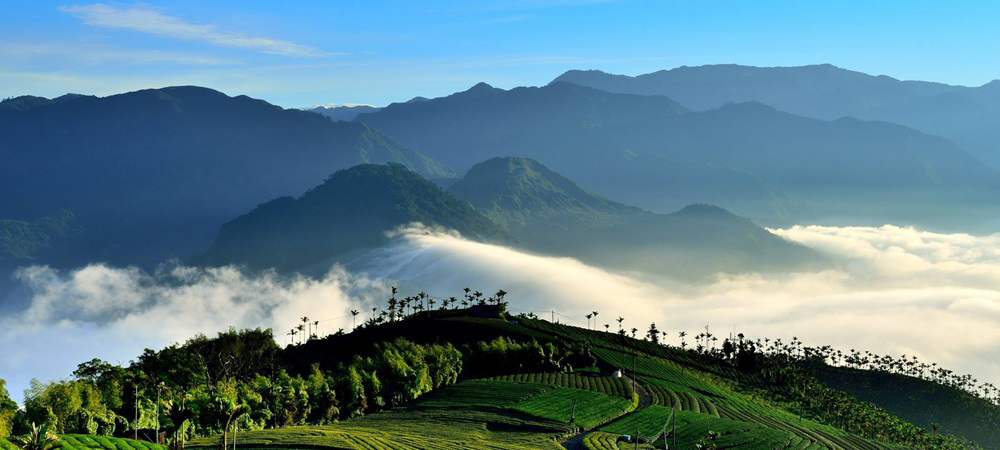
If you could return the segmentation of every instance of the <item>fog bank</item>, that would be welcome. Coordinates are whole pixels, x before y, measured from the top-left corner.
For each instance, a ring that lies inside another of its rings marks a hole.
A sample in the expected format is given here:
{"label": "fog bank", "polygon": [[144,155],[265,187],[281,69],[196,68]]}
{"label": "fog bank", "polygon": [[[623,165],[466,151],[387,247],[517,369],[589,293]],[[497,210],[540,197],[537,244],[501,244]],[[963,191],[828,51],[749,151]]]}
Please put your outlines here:
{"label": "fog bank", "polygon": [[413,226],[397,230],[390,244],[353,263],[350,272],[338,266],[319,279],[280,276],[272,272],[251,275],[234,268],[196,269],[179,266],[166,267],[151,274],[135,269],[95,265],[64,273],[44,267],[28,267],[17,274],[33,295],[28,310],[0,320],[0,374],[17,400],[31,376],[44,380],[68,377],[77,364],[95,357],[126,364],[146,347],[159,348],[200,333],[212,334],[230,327],[274,327],[279,344],[285,343],[285,334],[303,316],[322,321],[320,335],[350,327],[349,309],[360,309],[359,321],[366,319],[372,306],[384,307],[388,285],[399,285],[402,296],[424,291],[437,298],[460,297],[465,286],[489,294],[503,288],[512,309],[587,327],[586,313],[599,311],[596,327],[617,329],[616,317],[623,316],[625,329],[638,328],[641,336],[652,322],[669,333],[668,342],[678,344],[678,330],[696,334],[707,325],[720,338],[735,330],[754,337],[799,338],[807,345],[831,345],[843,350],[858,349],[897,356],[903,353],[990,381],[1000,380],[1000,237],[932,233],[905,227],[837,227],[799,226],[772,232],[831,254],[840,263],[836,270],[808,273],[724,275],[699,286],[668,281],[670,274],[616,273],[566,258],[533,255],[503,247],[468,241],[453,233]]}

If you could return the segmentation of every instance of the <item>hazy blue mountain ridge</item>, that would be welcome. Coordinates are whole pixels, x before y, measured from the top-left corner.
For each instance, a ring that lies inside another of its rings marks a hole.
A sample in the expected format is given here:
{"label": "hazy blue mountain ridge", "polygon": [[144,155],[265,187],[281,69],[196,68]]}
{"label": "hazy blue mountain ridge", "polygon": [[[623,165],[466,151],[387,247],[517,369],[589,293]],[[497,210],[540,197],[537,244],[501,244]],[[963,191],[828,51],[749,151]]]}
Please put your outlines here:
{"label": "hazy blue mountain ridge", "polygon": [[399,162],[429,177],[454,177],[453,171],[361,123],[335,122],[320,115],[298,110],[288,110],[245,96],[231,97],[211,89],[185,86],[137,91],[103,98],[74,96],[57,101],[18,100],[0,113],[0,211],[9,219],[20,219],[58,208],[71,208],[94,239],[108,242],[112,251],[106,256],[115,263],[154,264],[171,257],[186,257],[207,246],[221,223],[269,198],[302,192],[317,184],[334,171],[361,163]]}
{"label": "hazy blue mountain ridge", "polygon": [[324,107],[322,106],[306,109],[307,111],[317,113],[338,121],[350,121],[355,119],[360,114],[374,112],[381,108],[368,105],[357,105],[353,106],[346,106]]}
{"label": "hazy blue mountain ridge", "polygon": [[1000,129],[994,125],[1000,121],[1000,81],[994,81],[978,87],[957,86],[923,81],[903,81],[885,75],[875,76],[825,64],[799,67],[759,67],[732,65],[687,66],[635,76],[614,75],[594,70],[571,70],[557,77],[553,82],[570,82],[618,93],[667,96],[696,111],[717,108],[729,102],[759,101],[783,111],[828,120],[848,116],[866,120],[881,120],[913,127],[928,133],[941,135],[957,142],[978,157],[996,167],[1000,167],[1000,151],[995,143],[1000,142]]}
{"label": "hazy blue mountain ridge", "polygon": [[[595,191],[660,212],[675,210],[678,205],[713,202],[764,223],[782,225],[796,221],[841,218],[854,221],[897,222],[942,226],[962,208],[984,206],[1000,189],[1000,174],[950,141],[896,124],[845,119],[826,121],[782,112],[759,102],[730,103],[706,112],[692,112],[667,97],[612,93],[558,81],[544,87],[500,90],[481,83],[464,92],[419,103],[393,104],[377,112],[360,115],[357,120],[373,126],[440,161],[460,169],[471,166],[471,161],[501,154],[533,158]],[[682,171],[669,165],[699,163],[703,174],[717,177],[710,180],[679,176],[664,184],[664,179]],[[665,168],[657,171],[648,169],[651,162]],[[747,190],[748,183],[761,183]]]}

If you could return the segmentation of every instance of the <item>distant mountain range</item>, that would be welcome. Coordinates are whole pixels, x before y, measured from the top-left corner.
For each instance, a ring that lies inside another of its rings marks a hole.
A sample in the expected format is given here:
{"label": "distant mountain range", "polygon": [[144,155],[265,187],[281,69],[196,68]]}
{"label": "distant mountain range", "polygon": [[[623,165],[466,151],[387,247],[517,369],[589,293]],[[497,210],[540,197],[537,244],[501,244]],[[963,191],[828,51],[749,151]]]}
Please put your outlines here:
{"label": "distant mountain range", "polygon": [[[723,217],[714,209],[689,204],[715,205],[769,227],[804,222],[843,224],[896,223],[986,232],[1000,211],[995,199],[1000,189],[1000,174],[952,141],[898,124],[834,117],[892,111],[943,123],[912,102],[959,98],[984,104],[976,114],[987,114],[1000,95],[996,82],[976,89],[874,77],[829,66],[794,68],[750,68],[738,66],[705,66],[630,77],[572,70],[547,86],[503,90],[481,83],[466,91],[435,99],[419,97],[383,108],[337,108],[317,111],[353,121],[335,120],[308,111],[288,110],[244,96],[231,97],[210,89],[187,86],[145,90],[104,97],[69,94],[52,99],[26,96],[0,101],[0,221],[6,261],[32,261],[66,267],[90,260],[149,267],[169,258],[185,259],[210,247],[220,226],[266,200],[298,195],[322,183],[332,173],[361,164],[397,163],[473,205],[493,231],[479,230],[482,236],[506,235],[525,248],[600,260],[603,244],[640,251],[649,235],[670,243],[668,213],[705,219]],[[39,225],[44,217],[60,217],[61,210],[73,217],[71,233],[54,233]],[[746,259],[729,259],[728,271],[750,267],[757,250],[745,246]],[[593,239],[591,255],[573,244],[572,239]],[[289,204],[289,197],[267,207]]]}
{"label": "distant mountain range", "polygon": [[963,225],[972,222],[967,211],[990,204],[1000,188],[1000,174],[949,141],[895,124],[845,119],[826,121],[789,114],[758,102],[730,103],[706,112],[694,112],[667,97],[612,93],[561,81],[543,87],[502,90],[481,83],[466,91],[424,102],[393,104],[377,112],[360,115],[356,120],[382,130],[401,142],[461,171],[477,161],[502,154],[535,158],[596,192],[659,212],[673,211],[686,204],[714,202],[769,225],[801,221],[840,220],[948,225],[948,218],[961,212]]}
{"label": "distant mountain range", "polygon": [[544,254],[578,257],[590,263],[630,270],[642,269],[679,278],[700,278],[720,272],[783,270],[802,270],[821,266],[826,260],[809,248],[787,241],[720,208],[706,205],[690,206],[674,214],[660,215],[615,202],[585,191],[572,182],[535,161],[521,158],[496,158],[477,165],[446,192],[401,165],[361,165],[335,173],[327,181],[297,199],[286,197],[275,199],[224,225],[213,247],[195,262],[210,265],[238,264],[258,269],[273,267],[307,272],[326,271],[333,262],[349,263],[353,259],[388,242],[385,232],[413,222],[453,229],[474,240],[501,243]]}
{"label": "distant mountain range", "polygon": [[355,106],[317,107],[309,109],[306,111],[318,113],[337,121],[350,121],[355,119],[360,114],[378,111],[380,108],[368,105],[357,105]]}
{"label": "distant mountain range", "polygon": [[310,112],[288,110],[245,96],[230,97],[214,90],[196,87],[173,87],[138,91],[103,98],[71,95],[51,100],[38,97],[20,97],[0,102],[0,219],[26,220],[60,208],[71,209],[84,229],[84,239],[104,242],[103,250],[91,256],[100,260],[133,264],[155,264],[170,257],[186,257],[207,247],[221,223],[269,198],[299,193],[317,184],[334,171],[361,163],[400,163],[427,177],[453,177],[455,173],[429,158],[360,123],[337,122]]}
{"label": "distant mountain range", "polygon": [[957,142],[976,156],[996,167],[1000,168],[1000,109],[1000,79],[978,87],[968,87],[921,81],[902,81],[884,75],[876,76],[824,64],[798,67],[758,67],[734,65],[713,65],[675,68],[632,77],[592,70],[588,71],[571,70],[556,78],[553,82],[569,82],[592,87],[609,92],[667,96],[694,110],[710,110],[731,102],[758,101],[783,111],[805,116],[829,120],[847,116],[865,120],[887,121],[912,127],[931,134],[941,135]]}

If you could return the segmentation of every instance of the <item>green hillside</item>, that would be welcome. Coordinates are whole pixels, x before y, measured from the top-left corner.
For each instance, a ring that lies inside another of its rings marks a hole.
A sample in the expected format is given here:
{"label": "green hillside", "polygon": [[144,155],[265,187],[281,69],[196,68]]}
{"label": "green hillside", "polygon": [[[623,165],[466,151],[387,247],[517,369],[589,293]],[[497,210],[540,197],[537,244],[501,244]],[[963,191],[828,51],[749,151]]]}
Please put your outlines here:
{"label": "green hillside", "polygon": [[[930,367],[922,375],[895,373],[884,370],[865,370],[856,368],[822,366],[816,370],[817,377],[830,386],[850,393],[860,399],[880,405],[892,414],[925,428],[934,429],[968,438],[991,448],[1000,447],[997,431],[1000,427],[1000,408],[995,408],[999,398],[997,389],[990,384],[975,387],[982,392],[980,396],[973,395],[960,387],[974,380],[959,377],[953,378],[940,369]],[[926,405],[935,405],[931,409]]]}
{"label": "green hillside", "polygon": [[[199,336],[158,351],[148,350],[126,368],[95,360],[80,365],[72,380],[32,386],[22,410],[15,414],[13,435],[24,433],[24,423],[44,422],[86,446],[99,437],[78,436],[82,427],[116,433],[133,424],[163,429],[172,444],[205,449],[234,444],[243,449],[343,448],[410,449],[433,448],[619,448],[629,438],[628,448],[710,448],[839,450],[991,448],[999,436],[996,428],[957,438],[958,429],[924,429],[890,413],[891,399],[864,401],[825,382],[834,354],[828,347],[804,347],[799,341],[752,340],[741,335],[720,340],[707,332],[694,335],[678,334],[680,346],[663,344],[663,335],[651,325],[643,340],[633,327],[590,329],[543,321],[531,315],[508,315],[505,291],[489,296],[470,290],[461,298],[440,299],[422,293],[401,299],[394,296],[352,332],[341,331],[324,338],[314,337],[308,317],[290,333],[292,344],[282,349],[275,346],[271,330],[231,330],[214,337]],[[965,387],[941,385],[935,404],[946,405],[973,393]],[[997,414],[996,401],[980,397],[975,412],[984,417]],[[940,422],[954,410],[928,408],[927,419]],[[849,390],[858,383],[842,378],[842,388]],[[76,397],[76,410],[64,405]],[[156,408],[152,398],[160,398],[162,409]]]}

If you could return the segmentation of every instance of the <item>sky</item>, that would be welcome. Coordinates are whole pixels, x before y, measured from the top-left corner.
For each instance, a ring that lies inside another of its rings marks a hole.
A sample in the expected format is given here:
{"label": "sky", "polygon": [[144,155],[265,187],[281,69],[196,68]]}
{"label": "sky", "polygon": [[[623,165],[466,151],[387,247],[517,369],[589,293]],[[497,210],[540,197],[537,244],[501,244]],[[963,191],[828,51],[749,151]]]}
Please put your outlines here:
{"label": "sky", "polygon": [[247,95],[286,107],[344,104],[371,104],[380,106],[418,96],[437,97],[464,90],[481,81],[503,88],[543,85],[568,69],[597,69],[631,76],[681,66],[728,63],[762,66],[788,66],[827,63],[872,74],[974,86],[1000,78],[1000,60],[988,56],[1000,53],[1000,2],[984,1],[723,1],[619,0],[345,1],[304,0],[289,2],[254,0],[208,2],[192,0],[102,3],[37,0],[6,0],[0,3],[0,99],[25,94],[53,97],[69,92],[104,96],[134,90],[175,85],[202,85],[233,95]]}

